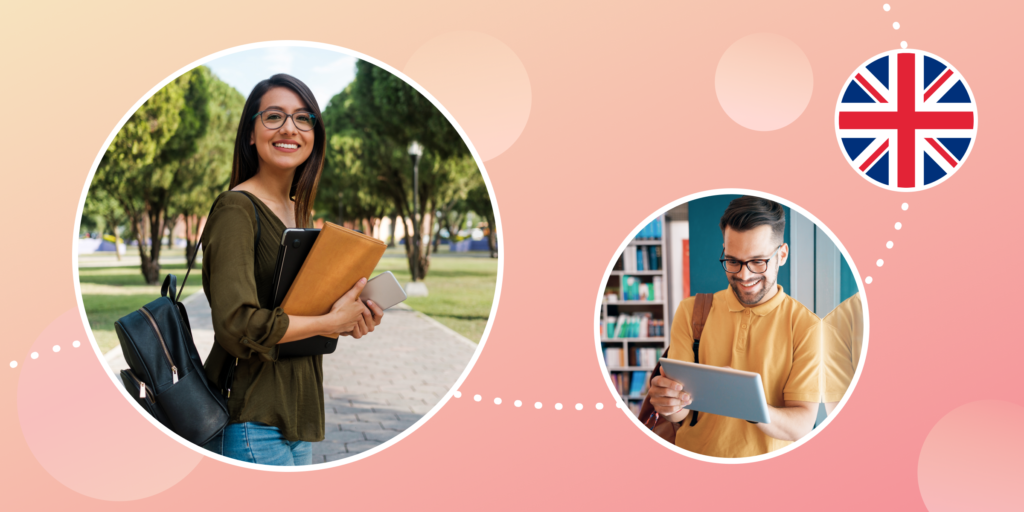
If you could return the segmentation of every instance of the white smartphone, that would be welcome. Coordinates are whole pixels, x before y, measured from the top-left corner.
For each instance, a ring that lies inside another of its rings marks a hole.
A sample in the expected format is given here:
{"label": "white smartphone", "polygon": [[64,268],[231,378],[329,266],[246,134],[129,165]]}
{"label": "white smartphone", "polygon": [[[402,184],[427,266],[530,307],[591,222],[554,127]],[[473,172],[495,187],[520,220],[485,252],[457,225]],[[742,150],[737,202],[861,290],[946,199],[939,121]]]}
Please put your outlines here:
{"label": "white smartphone", "polygon": [[407,296],[404,290],[390,271],[386,271],[376,276],[368,281],[360,295],[360,299],[364,301],[371,300],[380,307],[385,310],[406,300]]}

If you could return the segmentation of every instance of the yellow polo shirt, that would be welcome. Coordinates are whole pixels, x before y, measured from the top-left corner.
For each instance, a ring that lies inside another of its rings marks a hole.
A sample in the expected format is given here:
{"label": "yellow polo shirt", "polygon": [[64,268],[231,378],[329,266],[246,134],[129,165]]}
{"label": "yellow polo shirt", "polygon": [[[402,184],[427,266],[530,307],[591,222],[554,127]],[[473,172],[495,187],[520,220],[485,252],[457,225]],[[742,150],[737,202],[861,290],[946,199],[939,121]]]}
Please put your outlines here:
{"label": "yellow polo shirt", "polygon": [[851,383],[860,360],[863,338],[863,310],[859,292],[835,308],[823,321],[824,379],[823,402],[837,402],[841,400]]}
{"label": "yellow polo shirt", "polygon": [[[777,294],[766,303],[751,308],[741,304],[730,289],[717,292],[701,338],[699,363],[760,373],[767,403],[774,407],[785,407],[785,399],[818,403],[821,396],[821,321],[815,314],[786,294],[779,285]],[[718,457],[749,457],[774,451],[792,443],[775,439],[763,434],[757,426],[744,420],[700,412],[697,424],[690,427],[691,416],[687,418],[677,432],[676,445],[691,452]],[[691,296],[680,303],[673,320],[669,358],[693,362],[692,316],[695,300]]]}

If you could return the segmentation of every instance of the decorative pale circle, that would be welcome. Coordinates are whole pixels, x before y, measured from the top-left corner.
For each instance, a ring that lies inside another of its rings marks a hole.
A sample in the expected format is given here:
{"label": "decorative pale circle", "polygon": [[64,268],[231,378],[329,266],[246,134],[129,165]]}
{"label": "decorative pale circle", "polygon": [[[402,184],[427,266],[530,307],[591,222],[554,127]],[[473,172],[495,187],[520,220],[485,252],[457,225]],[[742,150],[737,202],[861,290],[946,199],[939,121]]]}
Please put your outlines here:
{"label": "decorative pale circle", "polygon": [[541,409],[542,407],[542,403],[540,402],[536,402],[534,405],[536,409]]}
{"label": "decorative pale circle", "polygon": [[871,276],[867,276],[865,279],[865,283],[867,284],[871,284],[873,282],[873,278]]}
{"label": "decorative pale circle", "polygon": [[878,259],[876,263],[876,264],[878,267],[882,267],[884,263],[885,262],[881,259]]}
{"label": "decorative pale circle", "polygon": [[597,410],[601,410],[604,408],[603,403],[597,403],[595,407],[596,407]]}
{"label": "decorative pale circle", "polygon": [[579,411],[583,409],[583,405],[581,403],[577,403],[575,406],[575,408],[578,412]]}
{"label": "decorative pale circle", "polygon": [[918,484],[924,504],[930,512],[941,512],[966,510],[1003,511],[1020,510],[1024,497],[1024,487],[1018,484],[1024,480],[1024,438],[1019,434],[1024,421],[1024,407],[1010,402],[995,400],[981,400],[958,407],[941,418],[930,431],[921,448],[918,465]]}
{"label": "decorative pale circle", "polygon": [[453,394],[454,397],[457,398],[461,398],[462,395],[460,391],[455,391]]}
{"label": "decorative pale circle", "polygon": [[[184,446],[149,421],[111,380],[92,351],[75,351],[28,366],[20,372],[17,391],[17,414],[26,443],[42,468],[57,481],[76,492],[98,500],[123,501],[142,499],[162,492],[178,483],[196,467],[203,455]],[[39,350],[52,345],[52,340],[86,336],[78,308],[73,308],[64,313],[39,334],[32,348]],[[125,454],[136,452],[144,446],[145,457],[133,457],[129,465],[123,457],[112,456],[112,450]],[[103,421],[77,421],[69,429],[68,418],[101,418]],[[54,397],[60,397],[60,407],[54,407]]]}
{"label": "decorative pale circle", "polygon": [[503,402],[502,401],[501,398],[497,398],[497,396],[494,400],[494,404],[499,405]]}
{"label": "decorative pale circle", "polygon": [[901,205],[901,209],[904,211],[908,210],[909,206],[908,203],[904,203]]}
{"label": "decorative pale circle", "polygon": [[900,29],[900,25],[899,22],[894,22],[893,24],[893,28],[896,30],[898,30]]}
{"label": "decorative pale circle", "polygon": [[403,72],[427,90],[448,110],[470,138],[484,162],[497,157],[514,144],[527,124],[532,105],[532,89],[526,69],[515,52],[502,42],[489,35],[475,32],[451,32],[430,39],[415,51],[404,66]]}
{"label": "decorative pale circle", "polygon": [[907,42],[905,41],[901,41],[900,45],[902,49],[906,49],[908,46]]}
{"label": "decorative pale circle", "polygon": [[555,405],[555,409],[557,410],[561,410],[562,408],[562,404],[560,403],[556,403]]}
{"label": "decorative pale circle", "polygon": [[884,4],[883,7],[884,11],[888,12],[890,9],[890,5],[888,4]]}
{"label": "decorative pale circle", "polygon": [[521,400],[517,400],[514,402],[514,406],[517,407],[517,408],[522,406],[522,402]]}
{"label": "decorative pale circle", "polygon": [[896,230],[901,230],[902,227],[902,223],[901,222],[897,222],[894,227],[895,227]]}
{"label": "decorative pale circle", "polygon": [[30,355],[31,359],[38,359],[39,355],[38,352],[32,352]]}
{"label": "decorative pale circle", "polygon": [[977,139],[978,116],[976,99],[965,79],[952,65],[935,55],[918,50],[892,50],[872,57],[852,72],[840,90],[835,113],[835,128],[840,150],[856,173],[875,185],[888,190],[906,192],[928,189],[945,181],[962,168]]}
{"label": "decorative pale circle", "polygon": [[720,105],[730,118],[743,127],[758,131],[771,131],[785,127],[800,117],[809,102],[813,87],[813,74],[809,61],[800,47],[787,38],[772,33],[758,33],[743,37],[732,44],[720,58],[715,76],[715,89]]}
{"label": "decorative pale circle", "polygon": [[888,241],[886,244],[886,247],[889,249],[893,248],[893,244],[894,245],[892,241]]}
{"label": "decorative pale circle", "polygon": [[478,402],[481,401],[482,398],[481,395],[478,394],[474,396],[474,401]]}
{"label": "decorative pale circle", "polygon": [[18,362],[13,360],[10,362],[10,366],[12,369],[17,367],[18,366]]}
{"label": "decorative pale circle", "polygon": [[61,349],[59,345],[54,345],[52,348],[53,352],[59,352]]}
{"label": "decorative pale circle", "polygon": [[75,348],[79,348],[81,344],[79,340],[75,340],[74,342],[73,340],[72,346]]}

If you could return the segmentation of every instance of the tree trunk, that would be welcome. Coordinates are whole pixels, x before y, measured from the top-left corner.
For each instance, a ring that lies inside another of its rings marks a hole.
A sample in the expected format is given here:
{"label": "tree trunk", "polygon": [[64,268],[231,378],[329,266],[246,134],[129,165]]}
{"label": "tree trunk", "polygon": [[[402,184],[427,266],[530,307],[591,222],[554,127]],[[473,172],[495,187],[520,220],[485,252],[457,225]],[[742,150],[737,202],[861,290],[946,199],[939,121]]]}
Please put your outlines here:
{"label": "tree trunk", "polygon": [[497,241],[497,229],[494,216],[493,211],[489,211],[486,216],[489,230],[488,237],[488,243],[491,258],[497,258],[498,254]]}
{"label": "tree trunk", "polygon": [[395,248],[395,237],[397,217],[397,211],[392,211],[389,216],[390,222],[390,227],[391,231],[389,235],[387,244],[387,248]]}
{"label": "tree trunk", "polygon": [[161,241],[164,224],[164,212],[161,210],[151,211],[149,217],[150,251],[148,260],[144,259],[142,263],[142,272],[147,284],[154,285],[159,284],[160,278],[160,270],[159,257],[162,246]]}

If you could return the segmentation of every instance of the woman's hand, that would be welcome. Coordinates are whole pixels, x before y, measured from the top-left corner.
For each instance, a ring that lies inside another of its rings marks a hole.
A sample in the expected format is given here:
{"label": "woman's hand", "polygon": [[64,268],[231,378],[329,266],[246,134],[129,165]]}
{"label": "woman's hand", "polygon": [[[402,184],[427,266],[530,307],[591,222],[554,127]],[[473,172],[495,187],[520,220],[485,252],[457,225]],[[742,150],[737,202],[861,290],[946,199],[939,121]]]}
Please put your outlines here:
{"label": "woman's hand", "polygon": [[327,315],[329,325],[333,327],[331,331],[358,338],[373,330],[374,323],[367,325],[366,318],[372,316],[363,303],[358,297],[367,282],[365,278],[361,278],[356,284],[333,304],[330,311]]}

